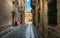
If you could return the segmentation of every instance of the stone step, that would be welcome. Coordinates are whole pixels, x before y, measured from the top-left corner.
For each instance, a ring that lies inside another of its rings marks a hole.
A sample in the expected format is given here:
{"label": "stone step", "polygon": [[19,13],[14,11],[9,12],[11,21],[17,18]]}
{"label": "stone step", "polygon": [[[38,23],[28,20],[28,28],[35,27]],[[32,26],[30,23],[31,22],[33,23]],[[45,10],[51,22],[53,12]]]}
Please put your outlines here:
{"label": "stone step", "polygon": [[16,27],[11,27],[1,32],[0,33],[0,37],[12,31],[14,31],[12,30]]}

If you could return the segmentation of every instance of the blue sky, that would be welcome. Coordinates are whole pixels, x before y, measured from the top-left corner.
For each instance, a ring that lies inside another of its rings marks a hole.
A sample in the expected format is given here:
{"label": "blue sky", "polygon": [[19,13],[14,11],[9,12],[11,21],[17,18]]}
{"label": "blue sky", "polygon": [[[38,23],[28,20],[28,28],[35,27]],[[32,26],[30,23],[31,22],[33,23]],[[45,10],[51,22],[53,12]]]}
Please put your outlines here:
{"label": "blue sky", "polygon": [[30,5],[31,1],[32,0],[27,0],[26,4],[27,8],[27,11],[30,12],[31,12],[32,9]]}

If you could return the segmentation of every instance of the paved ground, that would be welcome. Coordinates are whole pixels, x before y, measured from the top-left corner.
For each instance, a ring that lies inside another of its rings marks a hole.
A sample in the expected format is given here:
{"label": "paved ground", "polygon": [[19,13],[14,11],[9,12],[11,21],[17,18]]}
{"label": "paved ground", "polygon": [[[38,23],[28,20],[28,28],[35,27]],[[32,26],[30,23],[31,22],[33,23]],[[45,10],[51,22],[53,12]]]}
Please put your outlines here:
{"label": "paved ground", "polygon": [[11,27],[11,25],[7,25],[9,26],[5,25],[7,26],[0,25],[0,32],[4,31],[6,29]]}
{"label": "paved ground", "polygon": [[0,38],[38,38],[37,32],[36,34],[34,31],[36,29],[32,29],[34,28],[31,23],[26,23],[28,24],[22,25],[17,26],[14,30],[8,33],[1,37]]}

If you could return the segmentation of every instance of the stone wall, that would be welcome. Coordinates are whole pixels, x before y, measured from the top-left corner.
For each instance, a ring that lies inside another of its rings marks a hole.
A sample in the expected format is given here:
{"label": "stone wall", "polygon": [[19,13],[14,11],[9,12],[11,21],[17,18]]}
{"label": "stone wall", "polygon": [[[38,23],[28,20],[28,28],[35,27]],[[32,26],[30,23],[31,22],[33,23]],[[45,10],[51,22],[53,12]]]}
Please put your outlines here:
{"label": "stone wall", "polygon": [[[9,24],[11,27],[12,23],[12,13],[11,12],[13,8],[12,7],[12,0],[0,0],[0,29],[1,29],[4,28],[5,30],[4,26],[6,26],[8,29]],[[2,27],[3,28],[1,28],[1,27]]]}
{"label": "stone wall", "polygon": [[55,29],[58,30],[59,34],[60,32],[60,0],[57,0],[57,27],[56,25]]}
{"label": "stone wall", "polygon": [[[37,8],[38,8],[38,2],[37,1],[32,0],[32,3],[31,6],[32,6],[32,14],[33,14],[33,23],[35,27],[38,28],[39,32],[41,32],[43,34],[43,38],[48,38],[49,31],[51,35],[49,35],[50,37],[49,38],[60,38],[59,36],[60,35],[60,0],[40,0],[40,23],[38,24],[38,22],[37,21],[38,19],[37,18],[38,15],[37,14],[38,13]],[[49,21],[50,21],[50,25],[49,25]],[[42,28],[42,32],[40,28]],[[56,5],[56,2],[57,2],[57,5]],[[48,7],[50,5],[50,7]],[[56,12],[56,10],[58,11]],[[57,25],[55,25],[56,23]],[[57,9],[56,9],[57,6]],[[49,15],[50,15],[50,18]],[[54,5],[55,4],[55,6]],[[49,9],[51,9],[49,10]],[[48,11],[50,11],[48,12]],[[51,12],[49,13],[49,12]],[[57,21],[56,20],[57,19]],[[37,7],[37,8],[36,7]],[[35,12],[34,11],[35,11]],[[34,16],[35,15],[35,16]],[[49,20],[50,19],[50,20]],[[35,24],[34,23],[35,23]],[[54,26],[53,25],[54,25]]]}

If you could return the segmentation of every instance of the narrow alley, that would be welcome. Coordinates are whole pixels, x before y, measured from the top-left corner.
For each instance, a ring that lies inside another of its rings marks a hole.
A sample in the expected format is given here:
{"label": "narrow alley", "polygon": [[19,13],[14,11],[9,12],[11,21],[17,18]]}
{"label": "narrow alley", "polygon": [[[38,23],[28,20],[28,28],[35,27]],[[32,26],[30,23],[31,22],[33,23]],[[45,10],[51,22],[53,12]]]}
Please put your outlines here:
{"label": "narrow alley", "polygon": [[60,38],[60,0],[0,0],[0,38]]}

